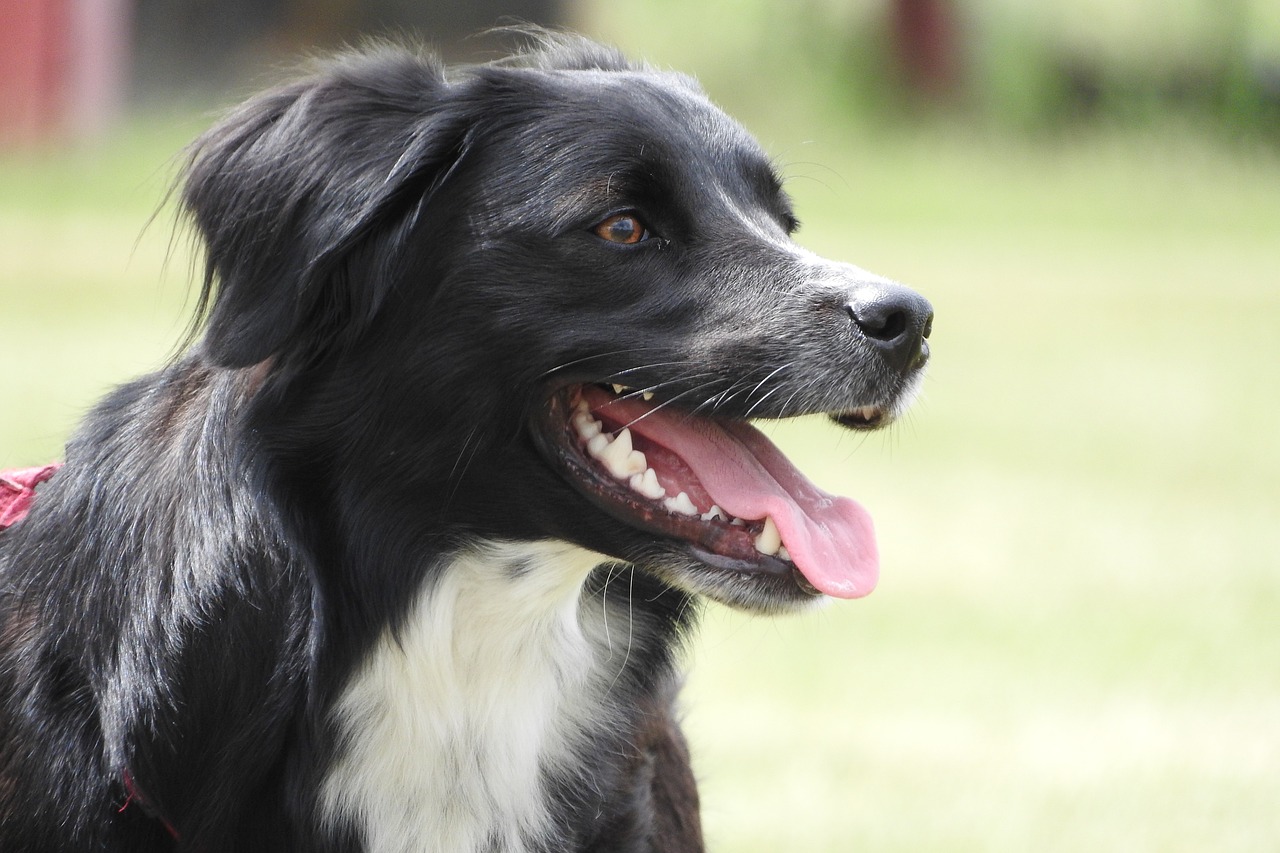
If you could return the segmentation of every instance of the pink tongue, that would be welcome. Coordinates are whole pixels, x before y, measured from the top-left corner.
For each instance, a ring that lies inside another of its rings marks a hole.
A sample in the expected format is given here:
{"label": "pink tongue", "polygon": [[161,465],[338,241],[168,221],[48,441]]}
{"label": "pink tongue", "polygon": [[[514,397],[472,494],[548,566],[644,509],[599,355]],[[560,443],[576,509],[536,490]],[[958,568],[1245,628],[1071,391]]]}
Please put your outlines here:
{"label": "pink tongue", "polygon": [[607,399],[605,392],[585,388],[591,408],[606,411],[610,419],[629,426],[636,433],[671,450],[687,463],[715,502],[728,513],[752,521],[772,516],[793,562],[808,581],[821,592],[839,598],[856,598],[869,594],[877,584],[879,568],[872,518],[859,504],[849,498],[831,495],[811,483],[761,432],[745,422],[725,424],[649,406],[635,399]]}

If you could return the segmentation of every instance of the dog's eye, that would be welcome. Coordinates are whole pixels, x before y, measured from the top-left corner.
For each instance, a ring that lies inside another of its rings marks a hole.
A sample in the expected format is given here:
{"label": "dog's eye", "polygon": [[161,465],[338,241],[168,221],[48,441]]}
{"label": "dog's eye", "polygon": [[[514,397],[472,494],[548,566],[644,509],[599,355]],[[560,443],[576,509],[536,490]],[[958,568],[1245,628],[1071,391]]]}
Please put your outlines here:
{"label": "dog's eye", "polygon": [[606,241],[626,245],[635,245],[650,238],[650,234],[647,228],[639,218],[633,213],[622,213],[611,216],[593,228],[595,234]]}

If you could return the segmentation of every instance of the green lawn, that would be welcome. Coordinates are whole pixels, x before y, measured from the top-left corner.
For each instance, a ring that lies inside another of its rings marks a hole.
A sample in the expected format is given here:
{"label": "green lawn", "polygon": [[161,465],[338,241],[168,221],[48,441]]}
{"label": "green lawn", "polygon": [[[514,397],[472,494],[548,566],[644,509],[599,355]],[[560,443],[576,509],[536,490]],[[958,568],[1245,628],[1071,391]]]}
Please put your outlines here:
{"label": "green lawn", "polygon": [[[743,110],[788,174],[810,248],[913,283],[935,303],[934,361],[923,399],[905,422],[877,436],[838,434],[819,422],[775,427],[776,436],[817,479],[871,507],[880,531],[884,580],[874,596],[803,617],[763,621],[714,611],[693,649],[686,708],[713,851],[769,851],[1275,851],[1280,845],[1280,362],[1271,348],[1280,332],[1280,159],[1214,141],[1179,124],[1139,133],[1093,131],[1032,142],[991,139],[949,124],[877,133],[771,115],[745,97]],[[170,213],[143,230],[173,171],[167,162],[204,120],[137,121],[100,150],[0,159],[0,342],[0,468],[58,457],[63,438],[85,407],[109,386],[162,361],[184,331],[191,252],[172,236]]]}

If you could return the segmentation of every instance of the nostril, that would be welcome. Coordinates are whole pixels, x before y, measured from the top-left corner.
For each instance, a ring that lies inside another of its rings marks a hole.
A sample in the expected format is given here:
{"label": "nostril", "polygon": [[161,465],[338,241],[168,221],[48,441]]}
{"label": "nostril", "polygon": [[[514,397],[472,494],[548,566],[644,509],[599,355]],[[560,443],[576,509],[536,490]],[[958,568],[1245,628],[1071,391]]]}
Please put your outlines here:
{"label": "nostril", "polygon": [[905,369],[916,369],[927,357],[927,345],[925,341],[931,330],[933,310],[928,301],[910,289],[891,282],[881,281],[869,283],[861,283],[852,288],[845,297],[844,310],[866,342],[881,352],[891,365]]}
{"label": "nostril", "polygon": [[877,341],[886,342],[894,341],[907,331],[909,323],[907,313],[903,310],[880,303],[873,302],[863,305],[850,304],[846,307],[851,318],[867,337]]}

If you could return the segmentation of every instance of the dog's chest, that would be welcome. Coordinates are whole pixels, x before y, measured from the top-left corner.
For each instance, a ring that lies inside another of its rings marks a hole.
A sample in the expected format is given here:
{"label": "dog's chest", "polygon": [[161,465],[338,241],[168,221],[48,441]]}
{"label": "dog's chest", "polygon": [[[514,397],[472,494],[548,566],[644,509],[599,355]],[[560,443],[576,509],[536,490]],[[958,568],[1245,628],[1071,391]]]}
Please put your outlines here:
{"label": "dog's chest", "polygon": [[397,638],[387,635],[342,693],[334,712],[342,746],[321,791],[321,808],[330,826],[353,824],[369,852],[411,851],[527,853],[555,847],[545,785],[545,775],[572,767],[577,747],[596,729],[608,725],[608,683],[602,671],[603,633],[591,611],[580,612],[581,587],[590,570],[605,557],[559,542],[493,545],[457,558],[421,596],[408,624]]}

